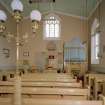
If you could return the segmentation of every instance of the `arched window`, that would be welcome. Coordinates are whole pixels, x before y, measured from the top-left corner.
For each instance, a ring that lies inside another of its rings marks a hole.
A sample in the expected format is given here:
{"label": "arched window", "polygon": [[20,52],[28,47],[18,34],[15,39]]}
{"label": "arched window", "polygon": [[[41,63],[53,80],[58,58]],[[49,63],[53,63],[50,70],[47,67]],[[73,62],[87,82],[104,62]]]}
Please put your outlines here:
{"label": "arched window", "polygon": [[50,40],[55,39],[59,39],[60,37],[60,21],[59,17],[54,14],[52,14],[48,15],[45,19],[44,24],[44,38],[47,39],[52,39]]}

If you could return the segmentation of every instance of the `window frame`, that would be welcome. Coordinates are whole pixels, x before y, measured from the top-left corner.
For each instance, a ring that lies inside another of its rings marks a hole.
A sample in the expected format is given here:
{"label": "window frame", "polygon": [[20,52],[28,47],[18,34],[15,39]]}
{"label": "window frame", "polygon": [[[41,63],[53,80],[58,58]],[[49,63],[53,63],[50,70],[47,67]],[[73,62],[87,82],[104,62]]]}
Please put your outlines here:
{"label": "window frame", "polygon": [[[96,51],[95,55],[96,54],[95,56],[96,60],[99,60],[99,55],[98,57],[100,50],[100,34],[97,32],[95,35],[95,52],[97,47],[99,51],[98,50],[98,54]],[[96,38],[98,34],[98,42],[97,44]]]}
{"label": "window frame", "polygon": [[[44,21],[43,24],[43,39],[46,40],[60,40],[61,36],[61,20],[57,15],[50,13],[52,14],[50,14],[46,16]],[[59,33],[58,37],[47,37],[46,34],[46,20],[50,18],[51,17],[55,17],[59,22]]]}
{"label": "window frame", "polygon": [[[99,56],[100,48],[100,34],[98,32],[93,36],[91,36],[91,45],[92,43],[91,48],[91,57],[92,55],[91,60],[91,64],[99,64],[99,60],[100,60]],[[98,42],[97,44],[96,38],[98,34]],[[96,50],[98,47],[98,53]]]}
{"label": "window frame", "polygon": [[[97,30],[99,29],[99,24],[100,26],[98,19],[95,18],[93,24],[92,23],[91,34],[91,64],[100,64],[100,56],[99,58],[100,50],[100,34]],[[98,44],[96,40],[97,36],[98,34]],[[97,47],[99,51],[98,50],[98,54],[96,51]]]}

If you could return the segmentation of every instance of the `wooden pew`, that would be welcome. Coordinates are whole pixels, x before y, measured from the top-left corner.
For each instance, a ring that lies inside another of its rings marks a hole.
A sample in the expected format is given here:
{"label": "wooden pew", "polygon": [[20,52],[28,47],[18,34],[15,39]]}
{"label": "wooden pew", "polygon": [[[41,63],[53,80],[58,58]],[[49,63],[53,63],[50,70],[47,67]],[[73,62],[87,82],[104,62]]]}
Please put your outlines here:
{"label": "wooden pew", "polygon": [[[61,83],[57,82],[23,82],[20,84],[24,87],[44,87],[57,88],[55,87],[64,88],[82,88],[82,84],[80,83],[75,83],[77,82],[73,83],[65,83],[59,82]],[[14,85],[14,84],[13,80],[11,83],[11,81],[7,81],[3,82],[5,81],[0,81],[0,86],[5,87],[9,87]]]}
{"label": "wooden pew", "polygon": [[[31,87],[21,87],[21,94],[25,95],[26,96],[33,96],[37,98],[58,98],[56,99],[63,98],[75,99],[82,100],[86,100],[88,97],[88,89],[84,89],[72,88],[68,89],[70,88],[41,88],[37,87],[39,88]],[[0,87],[0,94],[14,94],[15,92],[15,88],[13,87]]]}
{"label": "wooden pew", "polygon": [[6,98],[0,98],[0,105],[15,105],[13,103],[13,99],[12,98],[8,98],[4,97]]}
{"label": "wooden pew", "polygon": [[91,84],[90,81],[91,79],[98,78],[103,78],[104,79],[105,78],[105,74],[101,74],[91,73],[90,74],[86,74],[84,80],[85,78],[85,86],[87,86]]}
{"label": "wooden pew", "polygon": [[101,75],[97,76],[97,74],[94,79],[94,85],[93,86],[95,90],[95,97],[94,97],[96,100],[99,99],[99,95],[102,94],[104,94],[104,90],[103,86],[104,88],[103,84],[104,86],[105,75]]}
{"label": "wooden pew", "polygon": [[[18,94],[22,94],[23,97],[34,97],[39,99],[40,98],[44,98],[59,99],[71,99],[82,100],[86,100],[88,96],[88,90],[86,89],[70,88],[60,88],[61,84],[68,83],[68,82],[61,81],[60,84],[57,80],[57,82],[53,81],[52,83],[56,83],[55,86],[57,85],[59,86],[55,88],[54,86],[54,88],[44,87],[42,88],[38,86],[38,83],[37,86],[39,87],[34,87],[34,84],[33,84],[33,88],[30,84],[35,82],[23,82],[23,80],[22,82],[20,78],[18,82],[17,80],[17,78],[15,82],[10,82],[6,81],[4,84],[3,82],[1,87],[0,85],[0,93],[7,96],[8,97],[7,93],[8,94],[12,96],[16,93],[17,90],[17,94],[21,89],[21,93]],[[21,86],[18,88],[16,88],[16,85],[18,85],[18,83],[20,81],[22,86]],[[45,84],[46,83],[44,80],[44,85],[47,86],[48,84],[49,83]],[[8,88],[6,83],[6,82],[8,82]],[[15,84],[15,88],[14,86],[13,84]],[[51,87],[51,82],[50,85]],[[36,83],[37,83],[36,81],[35,84]]]}
{"label": "wooden pew", "polygon": [[44,87],[57,88],[55,87],[64,88],[82,88],[82,84],[80,83],[75,83],[77,82],[73,83],[69,83],[57,82],[22,82],[22,86],[27,87]]}
{"label": "wooden pew", "polygon": [[88,89],[83,89],[71,88],[73,89],[65,88],[36,88],[28,87],[30,88],[24,87],[22,89],[22,94],[37,98],[48,98],[61,99],[65,99],[80,100],[87,100],[88,98]]}
{"label": "wooden pew", "polygon": [[90,89],[90,93],[91,99],[96,99],[96,101],[99,97],[99,93],[100,95],[102,93],[103,95],[103,90],[101,88],[104,83],[105,78],[105,74],[97,74],[93,73],[91,74],[87,74],[85,77],[85,84],[86,88],[88,85]]}
{"label": "wooden pew", "polygon": [[40,80],[45,79],[46,80],[50,79],[50,81],[55,80],[61,80],[59,79],[64,80],[72,80],[73,78],[71,75],[67,74],[62,74],[64,73],[59,74],[55,73],[37,73],[33,74],[32,73],[24,75],[22,77],[23,80],[30,80],[31,77],[31,80],[35,80],[36,77],[38,81],[38,78]]}
{"label": "wooden pew", "polygon": [[26,82],[32,81],[30,82],[34,81],[33,82],[39,81],[38,82],[44,81],[42,82],[77,82],[75,81],[77,80],[70,77],[71,78],[66,77],[68,78],[64,77],[55,76],[45,75],[40,75],[36,74],[38,75],[23,75],[21,80],[24,81],[28,81]]}
{"label": "wooden pew", "polygon": [[70,78],[74,77],[70,74],[58,73],[27,73],[29,74],[25,74],[25,76],[33,76],[31,75],[36,76],[44,76],[57,77],[55,76],[59,77],[63,77],[61,76]]}
{"label": "wooden pew", "polygon": [[103,102],[104,101],[82,101],[78,100],[80,101],[76,100],[75,101],[73,100],[56,100],[52,99],[54,100],[50,99],[39,99],[29,98],[25,99],[27,98],[23,99],[23,105],[104,105]]}
{"label": "wooden pew", "polygon": [[[75,100],[62,100],[58,99],[60,100],[52,99],[41,99],[27,98],[23,98],[22,100],[22,104],[20,105],[105,105],[104,103],[105,103],[103,100],[97,101],[92,101],[86,100],[84,101],[80,100],[82,101],[78,100],[73,101]],[[10,98],[0,98],[0,105],[14,105],[13,102],[14,101]]]}
{"label": "wooden pew", "polygon": [[59,82],[66,83],[64,82],[68,83],[72,83],[77,82],[76,79],[53,79],[41,78],[33,78],[35,79],[31,78],[29,79],[25,78],[27,79],[22,78],[22,82]]}
{"label": "wooden pew", "polygon": [[13,87],[10,86],[6,87],[2,86],[1,88],[0,86],[0,94],[6,94],[4,95],[9,94],[14,94],[15,90],[15,87],[11,86]]}

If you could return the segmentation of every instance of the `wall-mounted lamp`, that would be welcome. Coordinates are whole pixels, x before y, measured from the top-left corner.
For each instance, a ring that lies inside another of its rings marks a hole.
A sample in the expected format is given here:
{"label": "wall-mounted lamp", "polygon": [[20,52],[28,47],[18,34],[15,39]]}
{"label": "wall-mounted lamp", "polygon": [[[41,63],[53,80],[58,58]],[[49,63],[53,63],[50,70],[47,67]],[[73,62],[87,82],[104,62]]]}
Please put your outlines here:
{"label": "wall-mounted lamp", "polygon": [[39,27],[39,23],[41,20],[41,13],[37,10],[33,10],[30,14],[30,18],[32,22],[32,32],[34,32],[34,34]]}
{"label": "wall-mounted lamp", "polygon": [[20,22],[22,20],[22,16],[23,6],[22,2],[19,0],[13,0],[11,4],[11,7],[13,11],[13,15],[15,20],[17,21],[15,22]]}
{"label": "wall-mounted lamp", "polygon": [[2,10],[0,10],[0,33],[3,33],[6,29],[5,25],[4,24],[7,19],[7,17],[6,13]]}

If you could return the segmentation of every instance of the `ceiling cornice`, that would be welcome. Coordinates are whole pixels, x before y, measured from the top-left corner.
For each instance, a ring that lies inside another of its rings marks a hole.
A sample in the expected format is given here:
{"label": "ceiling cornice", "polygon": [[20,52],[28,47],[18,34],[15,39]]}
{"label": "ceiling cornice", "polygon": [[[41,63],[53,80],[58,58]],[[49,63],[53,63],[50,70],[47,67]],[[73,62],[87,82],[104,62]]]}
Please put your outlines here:
{"label": "ceiling cornice", "polygon": [[90,18],[94,13],[102,1],[103,0],[98,0],[97,4],[96,5],[93,10],[92,10],[87,18],[89,21]]}
{"label": "ceiling cornice", "polygon": [[[79,19],[83,20],[87,20],[87,18],[82,16],[79,16],[68,13],[66,13],[58,11],[54,11],[52,12],[62,15],[68,16]],[[43,14],[47,14],[51,12],[53,11],[50,11],[45,11],[47,12],[43,12]]]}
{"label": "ceiling cornice", "polygon": [[[88,20],[88,18],[87,17],[79,16],[68,13],[66,13],[58,11],[52,11],[54,12],[50,11],[45,11],[47,12],[43,12],[42,15],[47,15],[45,14],[53,13],[66,16],[70,16],[70,17],[79,19],[84,20]],[[29,19],[29,16],[27,16],[22,19]]]}

